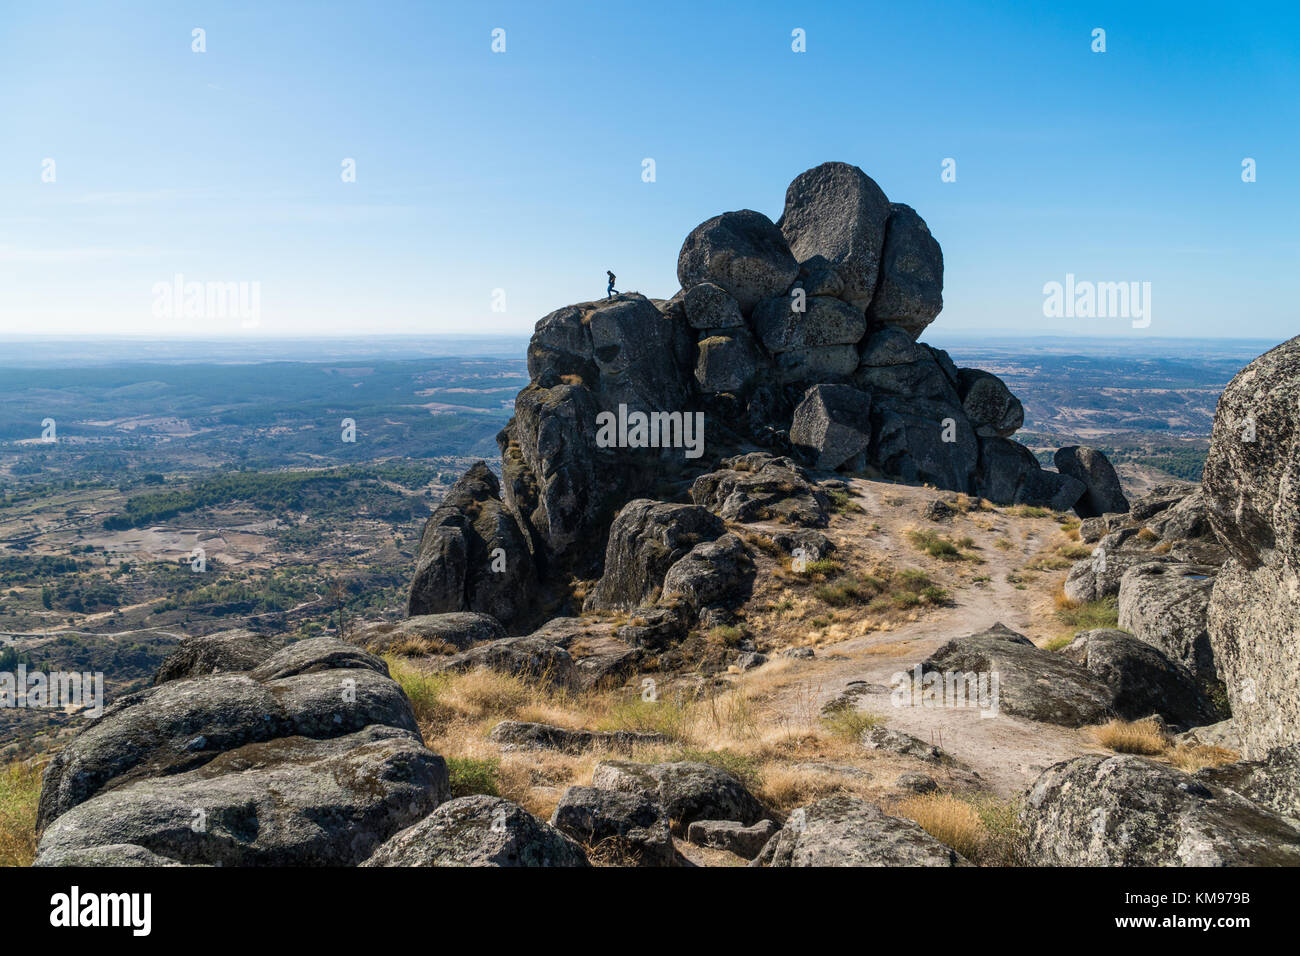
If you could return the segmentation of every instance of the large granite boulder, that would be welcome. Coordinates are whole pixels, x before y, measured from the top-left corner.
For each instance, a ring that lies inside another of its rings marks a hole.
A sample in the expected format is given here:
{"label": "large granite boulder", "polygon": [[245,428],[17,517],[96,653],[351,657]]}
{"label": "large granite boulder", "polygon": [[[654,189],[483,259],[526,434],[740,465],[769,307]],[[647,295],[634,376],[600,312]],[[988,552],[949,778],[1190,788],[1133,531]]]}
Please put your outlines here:
{"label": "large granite boulder", "polygon": [[479,461],[456,482],[427,521],[421,539],[408,600],[409,616],[465,611],[489,612],[507,625],[524,619],[528,612],[528,596],[535,588],[537,577],[530,546],[514,515],[502,504],[498,479]]}
{"label": "large granite boulder", "polygon": [[746,327],[718,329],[700,339],[695,366],[695,378],[701,392],[712,394],[745,391],[767,369],[767,360]]}
{"label": "large granite boulder", "polygon": [[867,453],[868,463],[887,476],[899,478],[909,483],[928,483],[947,490],[970,492],[979,457],[977,440],[968,420],[960,408],[942,402],[891,395],[877,395],[872,401],[872,439]]}
{"label": "large granite boulder", "polygon": [[1160,649],[1126,632],[1112,629],[1096,629],[1079,633],[1072,644],[1062,651],[1065,656],[1082,664],[1109,687],[1113,695],[1113,707],[1118,717],[1127,720],[1137,720],[1156,713],[1170,723],[1187,727],[1208,724],[1218,719],[1218,715],[1191,672],[1165,655]]}
{"label": "large granite boulder", "polygon": [[841,285],[838,295],[860,312],[865,313],[876,288],[891,209],[888,199],[878,185],[859,168],[845,163],[831,162],[819,165],[799,175],[787,189],[784,212],[778,224],[795,258],[802,263],[819,256],[834,268]]}
{"label": "large granite boulder", "polygon": [[692,328],[700,330],[728,329],[745,325],[745,319],[736,300],[722,287],[712,282],[701,282],[685,292],[683,305],[685,317]]}
{"label": "large granite boulder", "polygon": [[817,468],[831,470],[853,461],[865,451],[870,442],[870,394],[845,385],[811,385],[795,410],[790,431],[791,443],[811,460]]}
{"label": "large granite boulder", "polygon": [[707,510],[695,505],[663,503],[637,498],[623,507],[611,526],[606,552],[604,573],[585,605],[588,610],[628,610],[657,599],[669,569],[701,542],[714,540],[725,532],[723,521]]}
{"label": "large granite boulder", "polygon": [[764,848],[750,866],[793,867],[914,866],[949,867],[965,864],[965,860],[951,848],[941,843],[912,821],[888,815],[877,807],[859,798],[844,795],[825,798],[793,811],[783,826]]}
{"label": "large granite boulder", "polygon": [[867,326],[864,314],[839,299],[828,296],[812,296],[803,301],[803,311],[796,311],[800,301],[790,295],[779,295],[762,300],[755,308],[752,318],[754,331],[765,348],[771,353],[782,353],[828,346],[855,346],[864,336]]}
{"label": "large granite boulder", "polygon": [[550,820],[550,825],[592,849],[609,849],[614,860],[639,866],[673,866],[679,863],[666,813],[663,807],[640,794],[592,787],[569,787],[561,798]]}
{"label": "large granite boulder", "polygon": [[592,784],[594,788],[641,795],[660,805],[674,824],[682,828],[697,820],[733,820],[748,826],[767,816],[767,811],[739,780],[725,771],[707,764],[690,762],[647,764],[624,761],[602,761],[593,772]]}
{"label": "large granite boulder", "polygon": [[1118,595],[1124,573],[1136,565],[1158,562],[1164,559],[1145,548],[1139,547],[1135,537],[1137,529],[1123,529],[1105,535],[1097,543],[1091,556],[1076,562],[1072,565],[1064,585],[1064,592],[1067,598],[1078,603],[1090,602]]}
{"label": "large granite boulder", "polygon": [[614,408],[620,403],[645,410],[671,410],[681,408],[688,392],[682,361],[695,337],[688,325],[674,321],[643,296],[631,293],[571,306],[552,312],[538,322],[527,353],[531,380],[549,386],[566,380],[580,384],[600,395],[602,408]]}
{"label": "large granite boulder", "polygon": [[807,347],[776,353],[773,357],[774,374],[778,385],[800,385],[812,382],[831,382],[843,380],[851,376],[858,365],[859,359],[856,346],[845,344]]}
{"label": "large granite boulder", "polygon": [[950,640],[921,663],[922,673],[999,675],[998,710],[1012,716],[1070,727],[1100,723],[1113,714],[1113,697],[1110,688],[1097,676],[1078,664],[1056,653],[1039,649],[1028,639],[999,623],[984,631]]}
{"label": "large granite boulder", "polygon": [[872,327],[898,327],[916,340],[942,309],[943,267],[942,252],[924,220],[908,205],[892,202],[887,223],[878,281],[867,314]]}
{"label": "large granite boulder", "polygon": [[97,847],[135,846],[179,863],[224,865],[349,865],[359,862],[384,839],[428,813],[449,796],[445,762],[424,747],[407,697],[389,677],[384,661],[331,637],[289,644],[250,670],[175,679],[121,698],[57,754],[46,768],[38,809],[39,854],[48,862]]}
{"label": "large granite boulder", "polygon": [[431,664],[437,670],[453,672],[469,672],[480,668],[510,675],[547,686],[577,690],[584,682],[573,656],[565,649],[546,639],[529,635],[488,642],[448,657],[431,659]]}
{"label": "large granite boulder", "polygon": [[1259,758],[1272,748],[1300,741],[1300,533],[1300,387],[1300,340],[1297,336],[1256,359],[1233,379],[1220,398],[1209,452],[1203,472],[1203,490],[1213,531],[1232,556],[1217,576],[1207,616],[1211,642],[1248,758]]}
{"label": "large granite boulder", "polygon": [[374,724],[352,734],[326,739],[291,736],[244,745],[224,752],[196,769],[172,775],[144,777],[104,792],[58,816],[42,833],[36,862],[44,866],[82,850],[119,845],[139,846],[161,857],[188,865],[257,866],[334,866],[359,864],[388,837],[434,810],[449,795],[446,765],[424,747],[415,733]]}
{"label": "large granite boulder", "polygon": [[1022,504],[1065,511],[1073,507],[1086,488],[1082,483],[1071,477],[1043,469],[1030,449],[1010,439],[999,437],[978,438],[979,454],[974,486],[976,494],[1000,505]]}
{"label": "large granite boulder", "polygon": [[473,795],[446,802],[418,823],[396,834],[376,850],[362,865],[374,867],[589,867],[585,853],[577,843],[552,826],[537,819],[510,801],[486,795]]}
{"label": "large granite boulder", "polygon": [[1024,410],[1022,405],[1000,378],[991,373],[977,369],[963,368],[959,370],[958,391],[963,408],[979,436],[1008,438],[1024,424]]}
{"label": "large granite boulder", "polygon": [[750,210],[722,213],[702,223],[687,236],[678,256],[677,274],[681,288],[688,290],[700,283],[710,282],[718,286],[735,299],[743,313],[749,314],[761,299],[785,293],[798,276],[798,264],[780,230],[763,214]]}
{"label": "large granite boulder", "polygon": [[662,599],[666,602],[681,601],[698,613],[709,607],[723,607],[737,603],[748,595],[755,574],[753,562],[744,544],[735,534],[727,533],[714,540],[698,544],[669,568],[663,580]]}
{"label": "large granite boulder", "polygon": [[1083,483],[1086,490],[1075,505],[1076,512],[1085,519],[1111,513],[1127,513],[1130,507],[1115,469],[1101,451],[1087,446],[1067,446],[1057,450],[1054,456],[1054,462],[1059,472],[1077,479]]}
{"label": "large granite boulder", "polygon": [[1036,865],[1088,866],[1300,866],[1300,832],[1295,822],[1220,786],[1198,780],[1174,768],[1130,755],[1087,755],[1053,765],[1041,775],[1028,792],[1020,819],[1026,830],[1029,860]]}
{"label": "large granite boulder", "polygon": [[170,681],[222,672],[247,670],[253,668],[282,648],[285,643],[285,638],[260,634],[244,629],[236,629],[200,636],[186,637],[158,668],[152,682],[156,685]]}
{"label": "large granite boulder", "polygon": [[1214,584],[1213,569],[1201,566],[1168,562],[1148,562],[1131,566],[1121,577],[1118,595],[1118,625],[1159,650],[1172,660],[1187,668],[1200,683],[1209,684],[1217,682],[1219,675],[1207,627],[1207,609]]}
{"label": "large granite boulder", "polygon": [[1268,751],[1261,759],[1243,761],[1215,767],[1204,768],[1196,773],[1196,778],[1208,784],[1219,786],[1239,794],[1254,802],[1294,820],[1300,820],[1300,744],[1291,744]]}
{"label": "large granite boulder", "polygon": [[828,522],[829,497],[810,481],[806,473],[792,459],[757,452],[724,460],[720,469],[698,477],[691,486],[690,494],[693,501],[727,521],[748,522],[770,520],[810,528],[825,527]]}
{"label": "large granite boulder", "polygon": [[506,638],[506,631],[492,615],[476,612],[452,612],[440,614],[419,615],[395,622],[372,622],[361,625],[348,635],[348,640],[375,654],[387,653],[403,646],[429,649],[433,652],[463,650],[479,643]]}

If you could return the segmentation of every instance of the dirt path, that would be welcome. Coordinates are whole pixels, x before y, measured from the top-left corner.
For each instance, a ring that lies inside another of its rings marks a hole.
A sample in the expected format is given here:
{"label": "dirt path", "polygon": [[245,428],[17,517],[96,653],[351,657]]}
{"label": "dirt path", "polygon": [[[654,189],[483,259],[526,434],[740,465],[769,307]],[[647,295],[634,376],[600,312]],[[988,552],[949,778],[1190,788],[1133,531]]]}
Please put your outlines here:
{"label": "dirt path", "polygon": [[[1022,590],[1009,580],[1059,530],[1052,518],[1025,518],[990,512],[955,517],[951,522],[931,523],[919,516],[920,509],[936,498],[952,499],[951,494],[857,479],[851,483],[866,514],[837,517],[830,531],[843,548],[866,549],[901,566],[918,566],[941,575],[937,564],[919,553],[906,538],[906,529],[928,527],[947,537],[971,536],[984,563],[974,569],[952,569],[952,577],[944,582],[951,592],[952,605],[930,611],[918,620],[823,647],[816,658],[788,667],[789,680],[768,703],[774,712],[792,717],[841,696],[854,682],[865,682],[870,690],[856,699],[858,708],[883,716],[886,725],[940,746],[976,772],[997,795],[1007,798],[1023,791],[1049,764],[1098,749],[1084,732],[1007,716],[981,717],[978,709],[895,706],[891,696],[891,677],[906,672],[952,637],[973,633],[1000,622],[1033,639],[1053,634],[1048,590],[1057,576],[1049,574]],[[998,538],[1011,544],[1003,550],[993,544]]]}

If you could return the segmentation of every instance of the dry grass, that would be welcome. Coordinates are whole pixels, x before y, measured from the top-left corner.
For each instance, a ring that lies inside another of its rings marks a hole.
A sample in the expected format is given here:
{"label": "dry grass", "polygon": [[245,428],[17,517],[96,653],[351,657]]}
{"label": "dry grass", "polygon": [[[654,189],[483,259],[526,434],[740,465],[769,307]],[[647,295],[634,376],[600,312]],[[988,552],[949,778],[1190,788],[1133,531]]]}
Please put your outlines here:
{"label": "dry grass", "polygon": [[1236,762],[1241,759],[1240,754],[1231,750],[1215,746],[1191,744],[1179,744],[1165,754],[1169,763],[1188,773],[1192,773],[1207,767],[1215,767]]}
{"label": "dry grass", "polygon": [[1137,721],[1112,720],[1103,725],[1093,728],[1092,732],[1098,743],[1114,752],[1150,756],[1157,756],[1165,753],[1171,747],[1171,741],[1159,723],[1149,718]]}
{"label": "dry grass", "polygon": [[29,867],[34,858],[36,846],[35,823],[43,766],[26,763],[14,763],[0,768],[0,867]]}
{"label": "dry grass", "polygon": [[894,812],[914,821],[933,837],[955,850],[968,860],[981,865],[1010,866],[1025,864],[1024,837],[1018,818],[1019,807],[1015,804],[988,799],[965,799],[949,793],[941,792],[907,797],[893,807]]}

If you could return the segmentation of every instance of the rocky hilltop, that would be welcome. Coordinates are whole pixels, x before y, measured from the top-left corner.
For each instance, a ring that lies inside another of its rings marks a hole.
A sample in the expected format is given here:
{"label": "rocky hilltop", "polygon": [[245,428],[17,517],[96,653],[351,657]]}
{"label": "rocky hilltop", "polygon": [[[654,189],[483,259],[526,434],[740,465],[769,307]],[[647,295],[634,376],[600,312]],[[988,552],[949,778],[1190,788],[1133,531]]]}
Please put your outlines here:
{"label": "rocky hilltop", "polygon": [[[676,866],[681,865],[1300,865],[1300,624],[1299,337],[1257,359],[1231,382],[1220,402],[1203,486],[1169,485],[1129,501],[1107,459],[1092,448],[1061,448],[1050,471],[1013,438],[1024,412],[1001,381],[918,341],[942,306],[942,254],[924,222],[854,167],[832,162],[796,178],[777,224],[752,210],[721,214],[691,231],[677,260],[682,291],[667,301],[629,294],[563,308],[540,320],[528,351],[531,379],[500,439],[501,478],[482,462],[464,474],[426,523],[405,618],[295,643],[242,631],[186,639],[145,690],[118,700],[49,762],[40,795],[38,865]],[[1054,634],[1050,591],[1031,592],[1034,580],[1056,591],[1057,607],[1115,615],[1108,624]]]}
{"label": "rocky hilltop", "polygon": [[[527,353],[531,383],[517,396],[514,416],[500,436],[501,483],[484,467],[473,468],[450,493],[425,529],[409,605],[410,615],[465,611],[488,612],[514,633],[576,608],[565,583],[601,574],[611,522],[623,506],[638,496],[687,503],[724,517],[765,481],[802,481],[800,466],[929,484],[1006,505],[1025,504],[1092,515],[1127,508],[1114,471],[1098,451],[1064,448],[1057,456],[1058,471],[1044,470],[1030,451],[1011,438],[1025,420],[1021,403],[995,374],[956,366],[947,353],[918,341],[942,308],[943,256],[926,223],[910,206],[890,202],[877,184],[855,165],[826,162],[792,181],[778,223],[751,209],[724,213],[702,223],[687,236],[678,255],[679,292],[667,301],[628,294],[558,309],[538,322]],[[797,523],[813,527],[826,524],[816,503]],[[595,604],[609,603],[606,586]]]}

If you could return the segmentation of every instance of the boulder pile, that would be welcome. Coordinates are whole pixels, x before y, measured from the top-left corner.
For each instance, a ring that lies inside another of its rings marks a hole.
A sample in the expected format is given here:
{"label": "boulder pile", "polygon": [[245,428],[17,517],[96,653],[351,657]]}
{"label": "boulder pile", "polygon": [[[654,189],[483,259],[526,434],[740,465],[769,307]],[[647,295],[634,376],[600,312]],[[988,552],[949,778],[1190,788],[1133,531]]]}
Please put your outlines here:
{"label": "boulder pile", "polygon": [[[979,495],[998,504],[1028,504],[1066,510],[1083,501],[1081,515],[1128,508],[1109,463],[1092,449],[1063,449],[1058,472],[1044,469],[1031,451],[1010,438],[1024,424],[1024,408],[997,375],[956,365],[947,354],[918,340],[942,308],[943,255],[924,220],[907,205],[890,202],[878,185],[856,166],[832,162],[807,171],[790,183],[778,222],[754,210],[726,211],[691,230],[677,257],[678,293],[664,301],[629,293],[559,309],[538,321],[528,351],[530,382],[517,396],[514,416],[499,436],[501,481],[478,464],[459,481],[427,523],[408,605],[411,616],[480,610],[498,618],[510,634],[524,634],[550,617],[579,611],[561,582],[605,575],[588,605],[629,610],[654,602],[677,561],[743,563],[737,547],[699,515],[702,508],[728,521],[772,507],[796,508],[795,522],[815,527],[824,506],[804,469],[845,470]],[[716,603],[716,591],[680,588],[688,616]],[[620,535],[639,534],[639,543],[615,548],[611,525]],[[698,537],[697,553],[686,554],[681,543]]]}

